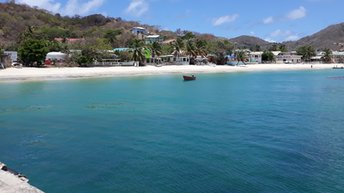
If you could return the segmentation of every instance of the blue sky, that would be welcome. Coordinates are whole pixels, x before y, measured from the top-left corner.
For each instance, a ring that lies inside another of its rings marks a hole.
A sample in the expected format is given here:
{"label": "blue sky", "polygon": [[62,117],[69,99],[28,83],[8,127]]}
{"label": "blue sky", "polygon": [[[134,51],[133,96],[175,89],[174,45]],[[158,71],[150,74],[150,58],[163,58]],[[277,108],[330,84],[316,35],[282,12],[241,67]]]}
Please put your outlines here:
{"label": "blue sky", "polygon": [[[314,33],[332,24],[344,22],[344,15],[342,11],[344,4],[343,0],[271,0],[183,0],[17,0],[17,3],[22,3],[47,9],[53,12],[58,12],[64,15],[86,15],[94,13],[99,13],[113,17],[120,17],[126,20],[134,20],[146,24],[161,26],[161,29],[175,30],[179,28],[203,33],[210,33],[218,36],[230,38],[242,35],[251,35],[259,37],[266,40],[279,42],[289,40],[295,40]],[[1,3],[6,0],[0,0]]]}

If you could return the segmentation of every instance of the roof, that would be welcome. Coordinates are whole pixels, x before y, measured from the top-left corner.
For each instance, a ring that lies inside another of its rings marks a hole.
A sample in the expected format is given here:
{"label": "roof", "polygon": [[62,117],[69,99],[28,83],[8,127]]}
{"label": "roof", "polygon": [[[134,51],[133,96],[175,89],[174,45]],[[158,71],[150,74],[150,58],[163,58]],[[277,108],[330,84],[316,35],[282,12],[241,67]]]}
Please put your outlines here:
{"label": "roof", "polygon": [[50,55],[57,56],[66,56],[66,54],[61,52],[50,52],[46,54],[48,55],[46,56]]}
{"label": "roof", "polygon": [[272,51],[272,53],[276,56],[280,54],[282,52],[280,51]]}
{"label": "roof", "polygon": [[159,38],[161,36],[159,35],[150,35],[146,36],[146,38]]}
{"label": "roof", "polygon": [[260,51],[258,52],[252,52],[249,54],[254,55],[262,55],[264,53]]}
{"label": "roof", "polygon": [[319,60],[322,59],[322,56],[313,56],[315,57],[311,57],[311,59],[315,60]]}
{"label": "roof", "polygon": [[127,51],[131,49],[129,48],[114,48],[113,51],[121,51],[119,52],[123,51]]}
{"label": "roof", "polygon": [[147,30],[145,28],[141,27],[133,27],[132,30],[134,29]]}
{"label": "roof", "polygon": [[344,56],[344,52],[342,52],[335,51],[331,54],[333,55],[338,56]]}

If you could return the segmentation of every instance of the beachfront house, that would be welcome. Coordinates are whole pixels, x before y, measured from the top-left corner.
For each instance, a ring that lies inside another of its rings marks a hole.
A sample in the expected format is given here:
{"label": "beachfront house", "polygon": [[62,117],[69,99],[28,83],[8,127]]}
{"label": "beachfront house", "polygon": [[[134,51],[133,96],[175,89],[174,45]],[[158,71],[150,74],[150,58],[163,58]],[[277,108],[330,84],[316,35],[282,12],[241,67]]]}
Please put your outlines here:
{"label": "beachfront house", "polygon": [[132,35],[133,33],[136,37],[140,39],[144,39],[149,33],[145,28],[141,27],[134,27],[131,29]]}
{"label": "beachfront house", "polygon": [[6,55],[10,57],[12,63],[15,62],[19,61],[18,60],[18,53],[15,51],[4,51],[4,55]]}
{"label": "beachfront house", "polygon": [[4,51],[2,55],[0,55],[0,69],[8,67],[15,66],[17,65],[18,55],[16,51]]}
{"label": "beachfront house", "polygon": [[172,55],[161,55],[159,58],[162,64],[169,65],[169,64],[172,65],[189,65],[190,63],[190,57],[188,56],[177,56],[170,54]]}
{"label": "beachfront house", "polygon": [[249,58],[249,63],[254,64],[261,64],[262,62],[262,58],[263,52],[251,52],[248,54]]}
{"label": "beachfront house", "polygon": [[322,61],[324,54],[324,52],[322,51],[319,52],[318,53],[317,51],[316,56],[311,57],[311,63],[322,63],[323,59]]}
{"label": "beachfront house", "polygon": [[333,59],[333,62],[336,63],[344,63],[344,52],[342,51],[333,51],[332,55]]}
{"label": "beachfront house", "polygon": [[276,63],[281,64],[294,64],[301,63],[302,61],[302,57],[301,55],[297,55],[297,53],[295,52],[280,52],[276,57]]}

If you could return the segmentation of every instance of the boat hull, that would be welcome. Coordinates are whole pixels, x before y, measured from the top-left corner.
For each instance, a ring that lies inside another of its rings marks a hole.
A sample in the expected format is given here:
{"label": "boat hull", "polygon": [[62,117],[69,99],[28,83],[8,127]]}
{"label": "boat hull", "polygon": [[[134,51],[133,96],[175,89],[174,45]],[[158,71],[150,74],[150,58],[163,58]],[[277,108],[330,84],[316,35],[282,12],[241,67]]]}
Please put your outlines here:
{"label": "boat hull", "polygon": [[184,81],[189,81],[196,80],[196,77],[194,76],[183,76]]}

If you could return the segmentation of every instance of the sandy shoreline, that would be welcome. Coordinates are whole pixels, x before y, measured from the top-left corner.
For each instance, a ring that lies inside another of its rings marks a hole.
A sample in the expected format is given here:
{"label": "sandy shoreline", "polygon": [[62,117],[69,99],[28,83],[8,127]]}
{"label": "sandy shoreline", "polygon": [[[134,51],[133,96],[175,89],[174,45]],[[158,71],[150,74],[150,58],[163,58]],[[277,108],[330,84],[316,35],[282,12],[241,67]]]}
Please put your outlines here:
{"label": "sandy shoreline", "polygon": [[156,75],[167,74],[190,74],[213,73],[221,73],[244,72],[269,71],[277,71],[300,70],[309,70],[330,69],[337,64],[264,64],[256,64],[258,65],[235,66],[167,66],[157,67],[153,66],[137,67],[104,67],[82,68],[77,67],[75,68],[11,68],[0,70],[0,82],[26,81],[49,80],[69,79],[90,78],[112,77],[131,76]]}

